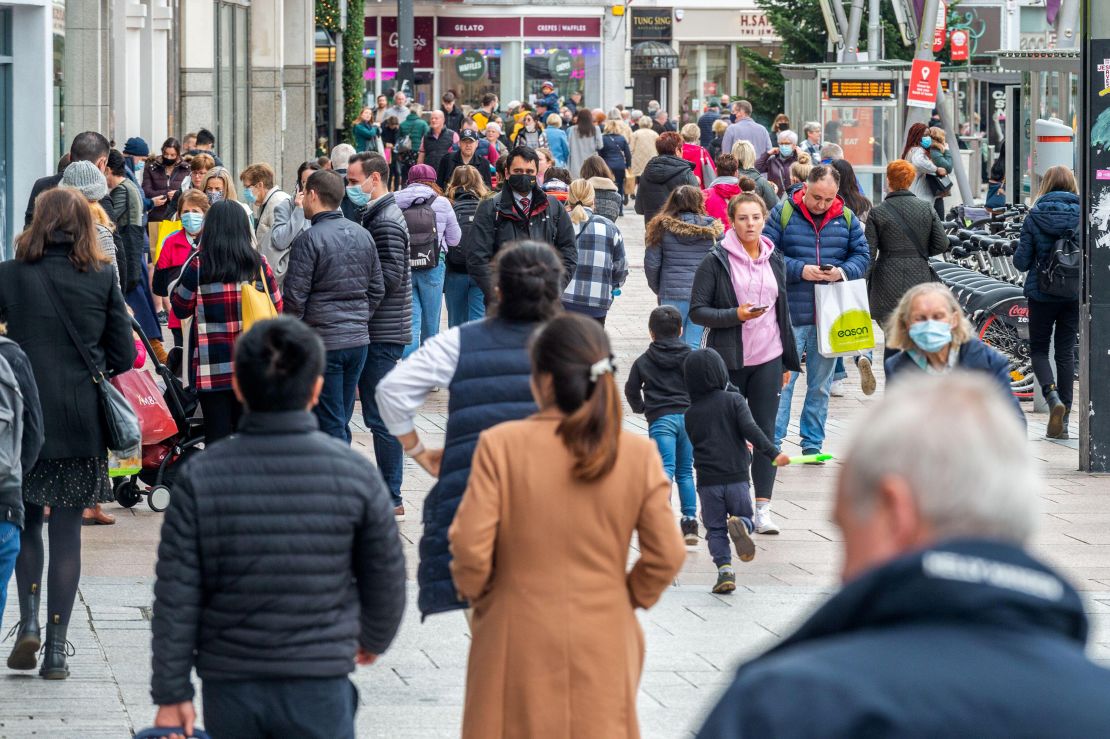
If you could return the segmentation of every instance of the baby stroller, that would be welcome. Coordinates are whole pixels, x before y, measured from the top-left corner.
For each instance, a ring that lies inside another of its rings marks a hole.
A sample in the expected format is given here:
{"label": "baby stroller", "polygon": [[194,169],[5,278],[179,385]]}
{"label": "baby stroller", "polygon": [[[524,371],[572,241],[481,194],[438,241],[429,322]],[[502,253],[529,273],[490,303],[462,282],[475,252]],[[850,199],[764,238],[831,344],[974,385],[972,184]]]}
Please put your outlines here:
{"label": "baby stroller", "polygon": [[146,496],[149,507],[156,512],[162,512],[168,507],[173,483],[181,463],[197,452],[205,440],[203,419],[193,418],[199,404],[194,393],[185,387],[180,378],[159,361],[148,339],[137,323],[133,321],[133,328],[141,340],[165,389],[163,395],[177,428],[177,433],[161,442],[142,446],[141,471],[135,476],[115,478],[113,490],[116,501],[126,508],[134,507]]}

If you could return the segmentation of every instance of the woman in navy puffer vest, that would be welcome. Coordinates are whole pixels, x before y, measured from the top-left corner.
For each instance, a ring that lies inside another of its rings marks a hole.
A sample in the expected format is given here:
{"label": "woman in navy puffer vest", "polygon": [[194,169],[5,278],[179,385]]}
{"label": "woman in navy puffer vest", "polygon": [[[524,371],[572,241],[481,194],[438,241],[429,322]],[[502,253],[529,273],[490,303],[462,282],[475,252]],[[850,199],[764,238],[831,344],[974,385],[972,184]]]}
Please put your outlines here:
{"label": "woman in navy puffer vest", "polygon": [[[1040,384],[1049,407],[1048,438],[1069,438],[1067,429],[1073,397],[1076,346],[1079,322],[1079,296],[1071,297],[1044,294],[1040,289],[1039,272],[1049,260],[1057,242],[1069,232],[1078,230],[1080,222],[1080,207],[1075,176],[1069,168],[1061,165],[1050,168],[1045,174],[1038,199],[1024,221],[1019,246],[1013,258],[1016,268],[1028,272],[1024,287],[1029,309],[1030,355],[1036,380]],[[1055,376],[1049,357],[1049,347],[1055,340]]]}

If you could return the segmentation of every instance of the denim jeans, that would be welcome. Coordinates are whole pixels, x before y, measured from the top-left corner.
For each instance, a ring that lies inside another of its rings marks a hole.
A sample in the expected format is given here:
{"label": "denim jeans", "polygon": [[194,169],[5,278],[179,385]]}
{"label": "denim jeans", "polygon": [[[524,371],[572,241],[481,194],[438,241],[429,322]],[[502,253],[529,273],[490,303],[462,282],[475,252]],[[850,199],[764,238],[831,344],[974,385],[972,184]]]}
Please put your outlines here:
{"label": "denim jeans", "polygon": [[742,519],[750,532],[752,528],[752,520],[754,512],[748,483],[737,483],[717,485],[698,485],[697,490],[702,506],[702,520],[706,530],[706,542],[713,561],[717,567],[730,564],[732,560],[730,541],[727,531],[727,520],[729,516],[736,516]]}
{"label": "denim jeans", "polygon": [[402,445],[387,429],[381,418],[375,396],[377,384],[398,364],[405,346],[395,343],[372,342],[368,349],[366,361],[358,385],[364,422],[373,434],[374,453],[377,465],[390,491],[395,508],[402,504],[401,489],[403,478],[404,458]]}
{"label": "denim jeans", "polygon": [[702,336],[704,331],[704,327],[698,324],[691,322],[689,318],[690,304],[690,300],[663,300],[660,305],[669,305],[678,309],[682,316],[683,322],[683,337],[687,344],[693,349],[697,349],[701,347]]}
{"label": "denim jeans", "polygon": [[324,384],[315,411],[322,431],[349,444],[352,438],[349,425],[353,413],[357,387],[367,356],[367,346],[327,351],[324,375]]}
{"label": "denim jeans", "polygon": [[0,630],[2,630],[4,609],[6,604],[6,599],[9,581],[12,575],[20,549],[20,529],[13,523],[5,521],[0,523]]}
{"label": "denim jeans", "polygon": [[412,271],[412,293],[413,305],[412,328],[412,341],[403,353],[406,358],[425,341],[439,332],[440,318],[443,301],[445,266],[442,256],[438,266],[429,270]]}
{"label": "denim jeans", "polygon": [[[818,334],[814,325],[793,326],[798,356],[805,355],[806,395],[800,421],[800,434],[803,449],[821,449],[824,441],[831,380],[836,363],[834,358],[827,358],[821,355],[818,348]],[[791,414],[791,401],[799,373],[794,372],[781,394],[775,433],[777,445],[781,445],[786,436]]]}
{"label": "denim jeans", "polygon": [[664,469],[670,479],[678,485],[681,511],[683,517],[695,517],[697,497],[693,479],[693,448],[686,431],[683,414],[672,414],[658,418],[649,424],[649,435],[656,444],[663,462]]}
{"label": "denim jeans", "polygon": [[482,319],[485,315],[485,308],[484,295],[475,280],[468,274],[447,270],[445,275],[444,290],[448,316],[448,326],[452,328],[468,322]]}
{"label": "denim jeans", "polygon": [[328,678],[294,678],[263,680],[204,680],[202,685],[204,728],[215,739],[226,737],[297,737],[301,739],[355,739],[355,717],[359,701],[358,693],[353,683],[345,676]]}

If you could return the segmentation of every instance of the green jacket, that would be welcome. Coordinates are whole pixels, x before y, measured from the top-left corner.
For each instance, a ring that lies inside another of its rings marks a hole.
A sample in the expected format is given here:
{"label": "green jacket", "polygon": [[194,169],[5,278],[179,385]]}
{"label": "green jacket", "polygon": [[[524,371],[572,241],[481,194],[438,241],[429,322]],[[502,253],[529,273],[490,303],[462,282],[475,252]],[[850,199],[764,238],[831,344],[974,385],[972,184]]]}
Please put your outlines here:
{"label": "green jacket", "polygon": [[429,124],[422,119],[414,112],[410,112],[408,116],[399,126],[398,139],[406,135],[410,137],[412,144],[412,151],[415,152],[419,150],[423,138],[430,130]]}

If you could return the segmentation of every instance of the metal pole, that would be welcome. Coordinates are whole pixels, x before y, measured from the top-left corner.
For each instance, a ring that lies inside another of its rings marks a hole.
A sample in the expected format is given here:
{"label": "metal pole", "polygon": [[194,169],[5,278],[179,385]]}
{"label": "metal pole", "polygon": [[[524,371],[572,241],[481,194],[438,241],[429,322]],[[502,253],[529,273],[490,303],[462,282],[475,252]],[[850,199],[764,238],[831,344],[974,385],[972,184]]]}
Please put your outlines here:
{"label": "metal pole", "polygon": [[398,19],[397,23],[398,41],[398,67],[395,81],[397,90],[405,92],[411,100],[414,96],[414,69],[415,65],[414,52],[414,9],[413,0],[398,0]]}
{"label": "metal pole", "polygon": [[973,195],[967,173],[964,167],[962,155],[958,145],[952,111],[948,104],[947,97],[942,88],[938,88],[937,107],[950,147],[949,151],[954,152],[952,172],[955,176],[964,206],[973,206]]}
{"label": "metal pole", "polygon": [[[858,49],[864,4],[864,0],[851,0],[850,16],[847,23],[846,31],[844,61],[853,62],[858,60]],[[835,5],[840,8],[840,1],[836,0]]]}
{"label": "metal pole", "polygon": [[[933,61],[934,57],[932,48],[933,38],[936,28],[939,0],[926,0],[919,29],[919,36],[917,42],[917,49],[914,58],[929,61]],[[930,111],[925,108],[907,106],[903,138],[913,124],[918,123],[926,123],[930,117]]]}
{"label": "metal pole", "polygon": [[1057,49],[1071,49],[1078,48],[1080,44],[1079,23],[1080,6],[1081,0],[1063,0],[1057,16]]}
{"label": "metal pole", "polygon": [[872,61],[881,60],[884,56],[882,45],[881,4],[881,0],[869,0],[868,13],[868,51],[869,57]]}
{"label": "metal pole", "polygon": [[[833,0],[831,2],[838,27],[842,30],[842,35],[846,35],[848,32],[848,21],[843,9],[841,2],[841,0]],[[841,50],[846,47],[841,46]]]}

